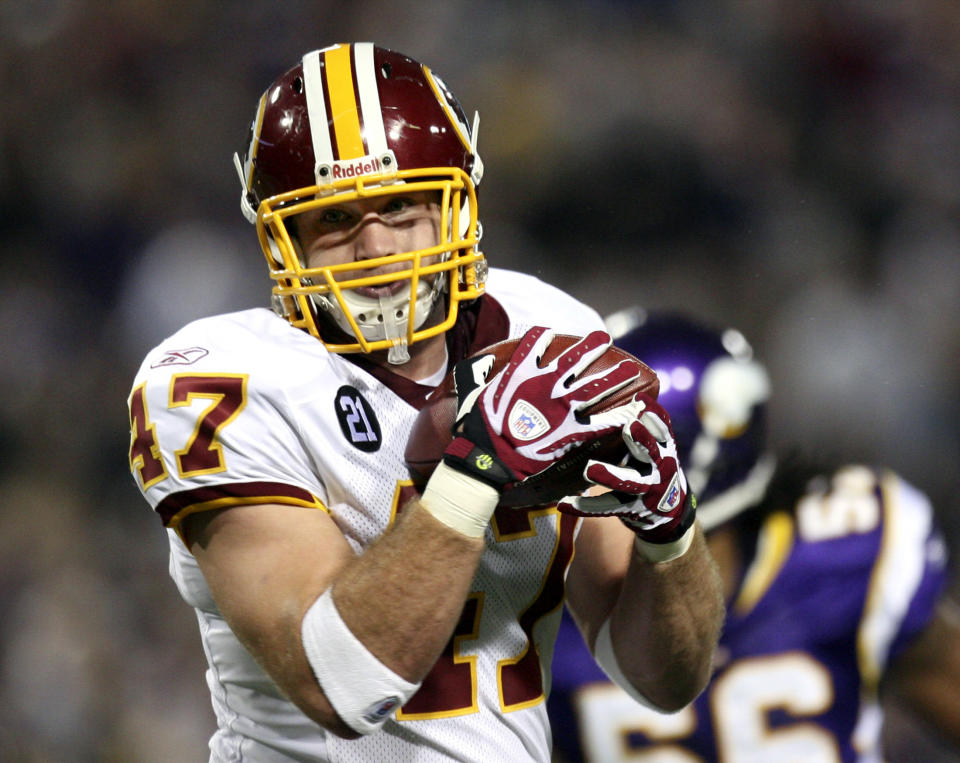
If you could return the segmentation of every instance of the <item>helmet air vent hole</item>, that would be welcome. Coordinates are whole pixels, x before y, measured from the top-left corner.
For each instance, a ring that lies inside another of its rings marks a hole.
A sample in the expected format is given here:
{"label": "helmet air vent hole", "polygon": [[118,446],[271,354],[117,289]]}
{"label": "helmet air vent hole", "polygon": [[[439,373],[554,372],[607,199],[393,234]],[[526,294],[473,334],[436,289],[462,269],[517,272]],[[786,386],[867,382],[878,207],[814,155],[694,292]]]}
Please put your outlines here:
{"label": "helmet air vent hole", "polygon": [[303,79],[298,76],[294,78],[292,84],[292,88],[295,94],[299,94],[303,92]]}
{"label": "helmet air vent hole", "polygon": [[381,67],[381,74],[384,79],[389,79],[392,74],[392,66],[388,63],[384,63]]}

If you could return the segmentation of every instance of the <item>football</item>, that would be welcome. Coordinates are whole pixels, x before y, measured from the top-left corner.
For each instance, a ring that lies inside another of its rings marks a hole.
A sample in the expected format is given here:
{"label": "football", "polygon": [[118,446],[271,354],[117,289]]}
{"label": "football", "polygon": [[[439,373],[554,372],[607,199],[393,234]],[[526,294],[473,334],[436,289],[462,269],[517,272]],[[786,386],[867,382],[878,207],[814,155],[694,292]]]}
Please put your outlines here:
{"label": "football", "polygon": [[[616,431],[575,448],[548,468],[503,493],[500,506],[521,508],[551,505],[566,495],[579,494],[589,486],[581,474],[589,458],[617,463],[627,454],[620,432]],[[452,427],[456,413],[456,396],[451,373],[434,391],[416,418],[405,449],[405,460],[415,484],[423,484],[428,479],[452,439]],[[660,386],[655,372],[632,355],[613,345],[606,352],[591,363],[583,373],[593,373],[613,366],[626,359],[635,363],[640,371],[639,377],[617,392],[597,402],[584,411],[589,415],[609,410],[629,402],[636,393],[643,392],[656,399]],[[520,339],[512,339],[489,346],[475,355],[494,354],[495,360],[488,379],[505,367]],[[543,364],[549,362],[582,337],[557,334],[542,357]]]}

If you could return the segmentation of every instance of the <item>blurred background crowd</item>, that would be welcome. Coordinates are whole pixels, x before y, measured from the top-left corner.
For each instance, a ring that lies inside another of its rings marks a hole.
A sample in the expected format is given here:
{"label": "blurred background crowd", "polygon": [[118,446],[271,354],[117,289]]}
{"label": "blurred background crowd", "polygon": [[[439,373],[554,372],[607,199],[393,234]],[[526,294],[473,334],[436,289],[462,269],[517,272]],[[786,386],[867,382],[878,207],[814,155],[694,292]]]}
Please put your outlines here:
{"label": "blurred background crowd", "polygon": [[[931,495],[955,553],[960,539],[960,361],[960,12],[951,0],[687,0],[312,2],[5,0],[0,5],[0,326],[0,513],[0,760],[202,761],[213,724],[195,621],[166,574],[166,539],[128,473],[126,394],[144,352],[187,320],[267,303],[269,284],[253,230],[242,218],[231,152],[241,149],[261,91],[305,51],[338,41],[371,40],[424,61],[451,86],[469,114],[480,111],[479,149],[488,171],[480,190],[485,252],[493,265],[530,271],[582,298],[604,314],[632,305],[682,308],[741,329],[767,362],[773,379],[772,438],[846,461],[884,462]],[[893,760],[914,731],[894,725]]]}

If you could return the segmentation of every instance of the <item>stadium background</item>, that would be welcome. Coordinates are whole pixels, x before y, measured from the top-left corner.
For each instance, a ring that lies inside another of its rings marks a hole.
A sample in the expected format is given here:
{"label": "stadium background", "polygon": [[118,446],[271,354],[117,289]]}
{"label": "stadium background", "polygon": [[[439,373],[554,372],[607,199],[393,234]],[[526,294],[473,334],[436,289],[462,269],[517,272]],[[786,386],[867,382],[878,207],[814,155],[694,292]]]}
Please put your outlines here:
{"label": "stadium background", "polygon": [[[960,374],[960,17],[953,2],[873,0],[682,0],[333,2],[119,2],[6,0],[0,4],[0,327],[0,612],[0,758],[11,760],[201,760],[212,723],[195,623],[166,575],[165,539],[127,473],[126,394],[143,352],[189,318],[265,303],[268,284],[252,229],[241,219],[231,153],[241,147],[259,93],[304,51],[337,41],[372,40],[426,61],[481,118],[479,147],[488,171],[480,191],[485,250],[493,264],[535,272],[608,313],[636,302],[650,308],[677,306],[743,329],[767,361],[775,383],[772,423],[775,443],[796,442],[819,453],[888,463],[931,493],[954,549],[959,548]],[[893,717],[891,757],[953,760]]]}

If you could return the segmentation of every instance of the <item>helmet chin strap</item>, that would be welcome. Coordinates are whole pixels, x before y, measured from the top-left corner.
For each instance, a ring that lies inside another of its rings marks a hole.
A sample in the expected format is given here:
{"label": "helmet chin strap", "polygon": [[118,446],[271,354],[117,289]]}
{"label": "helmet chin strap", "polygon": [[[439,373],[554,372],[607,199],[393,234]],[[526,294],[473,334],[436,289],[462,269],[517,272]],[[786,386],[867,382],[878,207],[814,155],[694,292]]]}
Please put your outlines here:
{"label": "helmet chin strap", "polygon": [[[356,322],[364,338],[370,341],[391,340],[387,359],[389,364],[404,364],[410,359],[406,336],[408,324],[410,300],[409,291],[403,290],[395,294],[366,297],[351,290],[342,292],[341,299]],[[431,286],[425,279],[418,282],[417,297],[413,328],[419,329],[431,313],[437,297],[446,285],[446,273],[440,273]],[[317,307],[329,315],[343,331],[352,334],[353,330],[347,317],[334,297],[327,295],[315,295],[313,299]]]}
{"label": "helmet chin strap", "polygon": [[390,300],[381,296],[379,300],[385,336],[392,342],[387,358],[389,364],[400,365],[409,361],[410,357],[406,336],[407,319],[401,318],[396,318],[395,314],[391,312]]}

